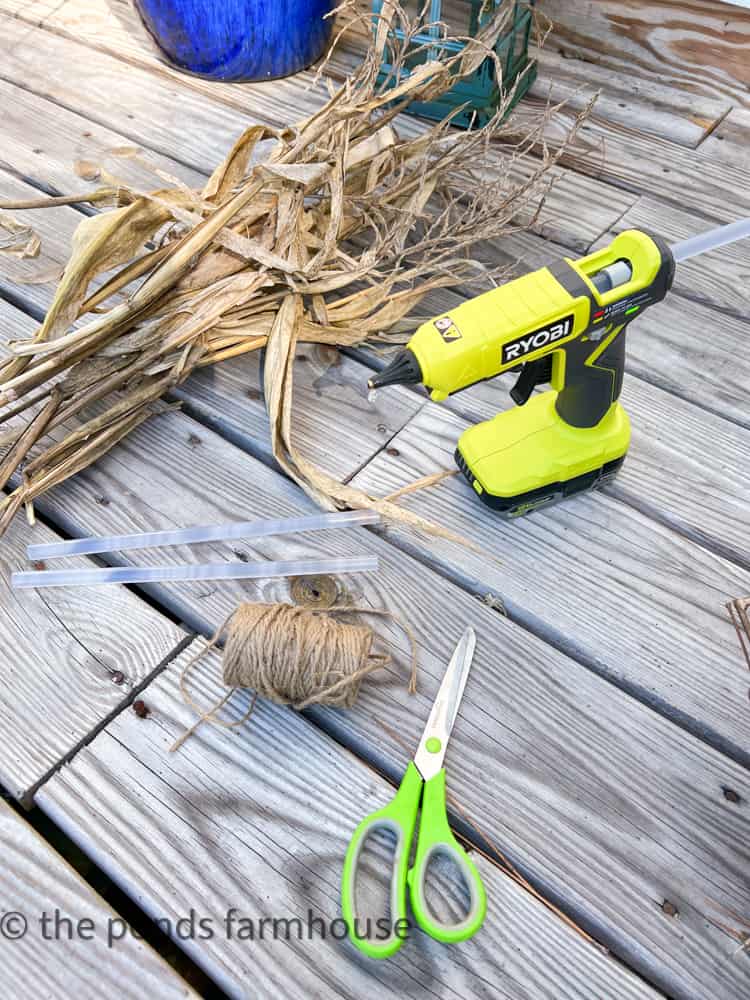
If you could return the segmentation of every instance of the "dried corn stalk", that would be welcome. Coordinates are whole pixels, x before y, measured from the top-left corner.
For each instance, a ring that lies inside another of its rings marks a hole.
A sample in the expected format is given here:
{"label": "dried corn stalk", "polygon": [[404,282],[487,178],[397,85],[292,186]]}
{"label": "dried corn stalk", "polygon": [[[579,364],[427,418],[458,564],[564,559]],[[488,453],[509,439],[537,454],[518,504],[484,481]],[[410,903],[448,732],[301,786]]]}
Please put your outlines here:
{"label": "dried corn stalk", "polygon": [[[552,160],[544,144],[544,130],[554,109],[541,110],[535,122],[525,117],[523,136],[502,123],[505,107],[483,128],[469,132],[451,129],[449,120],[421,129],[411,119],[408,136],[401,136],[397,116],[413,100],[433,100],[485,59],[507,16],[503,11],[457,57],[420,63],[395,89],[385,90],[376,83],[389,25],[398,19],[408,41],[390,56],[400,66],[415,28],[395,1],[386,5],[378,33],[358,68],[318,111],[292,128],[276,129],[253,125],[243,133],[201,191],[167,178],[167,186],[151,192],[130,190],[102,171],[96,173],[105,186],[86,196],[55,200],[115,201],[116,208],[82,220],[75,234],[71,255],[46,318],[32,339],[15,345],[0,372],[0,487],[21,471],[20,483],[0,504],[0,534],[20,508],[97,459],[151,414],[165,408],[159,400],[196,368],[266,347],[265,390],[274,454],[287,473],[325,509],[372,506],[392,520],[449,535],[392,502],[374,498],[316,469],[292,443],[293,358],[299,341],[343,345],[404,340],[403,321],[428,290],[477,277],[468,260],[472,244],[527,226],[548,187]],[[506,138],[501,155],[489,149],[497,138]]]}

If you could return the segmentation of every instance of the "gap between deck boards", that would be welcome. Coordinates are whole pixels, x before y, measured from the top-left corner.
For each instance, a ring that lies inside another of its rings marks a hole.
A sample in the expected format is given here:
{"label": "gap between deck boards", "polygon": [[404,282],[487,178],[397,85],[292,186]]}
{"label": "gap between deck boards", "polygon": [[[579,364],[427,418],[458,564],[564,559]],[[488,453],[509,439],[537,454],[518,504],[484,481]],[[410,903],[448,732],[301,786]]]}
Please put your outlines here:
{"label": "gap between deck boards", "polygon": [[[52,778],[63,766],[67,764],[116,718],[124,711],[130,709],[139,696],[163,670],[170,665],[196,637],[188,632],[185,636],[155,668],[139,682],[132,687],[125,698],[106,716],[99,720],[86,735],[62,757],[29,789],[25,798],[20,800],[20,804],[27,808],[33,805],[36,794],[40,787]],[[164,609],[157,603],[152,600],[147,602],[164,615]],[[139,599],[143,599],[143,595],[133,588],[130,587]]]}

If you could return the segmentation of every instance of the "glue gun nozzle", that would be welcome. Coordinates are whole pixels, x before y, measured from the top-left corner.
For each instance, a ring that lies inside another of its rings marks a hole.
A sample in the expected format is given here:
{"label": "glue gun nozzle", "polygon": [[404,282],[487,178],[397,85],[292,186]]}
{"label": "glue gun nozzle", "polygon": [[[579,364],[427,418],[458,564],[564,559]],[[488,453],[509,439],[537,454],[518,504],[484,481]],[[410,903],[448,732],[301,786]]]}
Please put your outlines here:
{"label": "glue gun nozzle", "polygon": [[393,384],[414,384],[422,381],[422,374],[421,367],[415,355],[410,349],[406,348],[398,353],[393,359],[390,364],[380,372],[373,375],[368,381],[368,389],[374,389]]}

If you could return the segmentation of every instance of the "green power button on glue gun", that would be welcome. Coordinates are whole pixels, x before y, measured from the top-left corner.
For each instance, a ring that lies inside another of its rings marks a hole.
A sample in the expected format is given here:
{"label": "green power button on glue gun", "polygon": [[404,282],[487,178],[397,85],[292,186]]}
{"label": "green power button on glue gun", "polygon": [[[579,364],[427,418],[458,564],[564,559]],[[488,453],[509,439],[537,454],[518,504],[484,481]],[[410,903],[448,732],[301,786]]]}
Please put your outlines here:
{"label": "green power button on glue gun", "polygon": [[[444,757],[448,739],[455,721],[474,653],[475,637],[473,629],[467,628],[457,646],[445,674],[414,760],[409,764],[396,796],[389,805],[365,818],[356,829],[347,851],[342,880],[342,911],[352,942],[364,953],[375,958],[388,958],[402,946],[403,936],[398,933],[398,927],[406,927],[406,900],[408,887],[413,914],[418,925],[433,938],[450,943],[468,939],[482,926],[486,911],[486,896],[480,876],[473,862],[453,836],[446,813]],[[362,849],[367,838],[379,830],[391,832],[396,838],[390,889],[390,934],[384,940],[368,934],[375,922],[358,913],[356,907],[357,876]],[[459,867],[470,894],[469,912],[459,922],[451,923],[440,920],[431,911],[425,895],[426,876],[431,860],[441,854],[448,857]],[[410,867],[409,860],[420,804],[421,814],[414,861]]]}

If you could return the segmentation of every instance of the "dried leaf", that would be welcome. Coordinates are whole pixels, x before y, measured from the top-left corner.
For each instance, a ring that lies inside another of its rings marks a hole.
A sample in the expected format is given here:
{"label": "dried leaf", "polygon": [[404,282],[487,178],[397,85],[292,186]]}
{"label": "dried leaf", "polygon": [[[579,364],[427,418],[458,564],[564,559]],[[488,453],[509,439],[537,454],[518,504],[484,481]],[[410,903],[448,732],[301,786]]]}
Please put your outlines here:
{"label": "dried leaf", "polygon": [[362,163],[372,160],[380,156],[383,152],[396,146],[397,140],[395,132],[389,124],[379,129],[372,135],[349,147],[344,162],[344,171],[350,171]]}
{"label": "dried leaf", "polygon": [[284,470],[321,506],[329,510],[373,508],[391,522],[437,535],[453,542],[478,550],[472,542],[384,499],[374,498],[362,491],[338,481],[304,459],[292,442],[293,360],[302,313],[302,304],[299,296],[289,295],[282,303],[268,341],[264,377],[264,392],[270,424],[273,454]]}
{"label": "dried leaf", "polygon": [[273,131],[264,126],[255,125],[246,129],[235,143],[227,157],[214,171],[203,189],[202,195],[205,199],[220,202],[238,186],[246,174],[252,154],[258,142],[277,134]]}
{"label": "dried leaf", "polygon": [[322,184],[330,171],[330,165],[326,163],[277,164],[269,163],[260,165],[257,169],[261,176],[271,179],[291,182],[307,188],[315,188]]}
{"label": "dried leaf", "polygon": [[[407,66],[407,42],[400,43],[390,30],[398,19],[407,41],[421,29],[395,0],[383,0],[376,39],[347,80],[310,117],[283,131],[256,124],[246,129],[200,191],[153,167],[165,186],[155,191],[138,191],[94,164],[79,160],[75,169],[86,179],[99,179],[103,186],[87,194],[35,199],[28,207],[86,201],[100,205],[112,200],[118,208],[82,221],[47,318],[33,338],[12,345],[12,356],[0,362],[0,422],[28,413],[31,418],[0,435],[6,453],[3,477],[25,465],[23,485],[0,502],[0,534],[21,507],[32,513],[34,498],[93,462],[151,414],[165,409],[160,397],[196,368],[267,346],[265,380],[273,451],[282,467],[324,508],[373,507],[392,523],[469,543],[386,499],[373,498],[318,469],[300,451],[294,435],[293,362],[297,341],[333,346],[402,342],[416,320],[412,312],[430,290],[492,274],[471,265],[471,246],[534,223],[569,136],[550,152],[546,143],[555,109],[530,107],[520,125],[505,124],[506,104],[485,126],[467,132],[450,129],[450,117],[433,124],[404,123],[396,117],[412,100],[435,100],[488,57],[509,9],[508,4],[455,54]],[[0,215],[11,253],[38,253],[38,244],[30,229]],[[386,39],[399,86],[385,89],[378,79]],[[137,146],[110,149],[111,156],[137,157]]]}
{"label": "dried leaf", "polygon": [[74,233],[71,257],[66,267],[61,281],[38,336],[38,341],[52,339],[64,332],[77,317],[90,282],[98,275],[130,260],[169,218],[168,210],[147,199],[139,199],[130,205],[109,212],[83,219]]}
{"label": "dried leaf", "polygon": [[38,256],[41,245],[41,241],[32,228],[3,213],[0,217],[0,229],[5,230],[5,237],[0,232],[0,252],[17,255],[23,258],[33,258]]}

